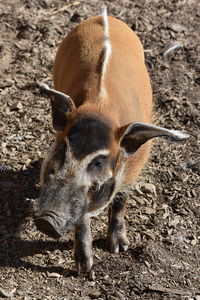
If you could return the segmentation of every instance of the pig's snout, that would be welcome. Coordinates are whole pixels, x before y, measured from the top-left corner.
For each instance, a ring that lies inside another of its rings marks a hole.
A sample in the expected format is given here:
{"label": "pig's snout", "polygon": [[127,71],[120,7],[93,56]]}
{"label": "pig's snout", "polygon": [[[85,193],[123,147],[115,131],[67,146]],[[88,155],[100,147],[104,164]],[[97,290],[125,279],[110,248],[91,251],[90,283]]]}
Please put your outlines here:
{"label": "pig's snout", "polygon": [[38,230],[52,238],[57,239],[61,237],[62,235],[62,233],[59,228],[60,228],[59,224],[58,223],[57,216],[52,213],[46,213],[36,217],[34,221],[35,225],[36,226]]}
{"label": "pig's snout", "polygon": [[67,183],[63,180],[59,180],[54,181],[52,185],[48,185],[42,190],[36,207],[34,221],[36,226],[38,230],[47,235],[53,238],[59,238],[65,234],[78,223],[84,215],[87,210],[86,191],[85,187],[77,187],[76,185]]}

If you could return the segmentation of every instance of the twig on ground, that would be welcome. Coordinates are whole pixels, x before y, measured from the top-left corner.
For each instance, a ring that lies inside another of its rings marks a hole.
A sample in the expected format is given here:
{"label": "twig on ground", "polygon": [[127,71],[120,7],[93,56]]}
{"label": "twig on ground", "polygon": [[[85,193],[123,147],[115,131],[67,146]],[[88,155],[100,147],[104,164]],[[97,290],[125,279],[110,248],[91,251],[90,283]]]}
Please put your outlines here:
{"label": "twig on ground", "polygon": [[64,6],[57,10],[53,11],[53,14],[56,14],[69,8],[72,6],[75,6],[79,4],[80,2],[81,1],[77,1],[75,2],[74,2]]}
{"label": "twig on ground", "polygon": [[166,47],[163,53],[163,55],[166,59],[169,55],[170,57],[173,53],[174,55],[174,52],[184,46],[183,45],[182,43],[177,41],[178,42],[175,42]]}
{"label": "twig on ground", "polygon": [[158,285],[149,285],[148,289],[151,291],[155,291],[165,293],[167,293],[181,295],[187,295],[191,296],[191,292],[185,290],[173,288],[166,288],[162,286]]}

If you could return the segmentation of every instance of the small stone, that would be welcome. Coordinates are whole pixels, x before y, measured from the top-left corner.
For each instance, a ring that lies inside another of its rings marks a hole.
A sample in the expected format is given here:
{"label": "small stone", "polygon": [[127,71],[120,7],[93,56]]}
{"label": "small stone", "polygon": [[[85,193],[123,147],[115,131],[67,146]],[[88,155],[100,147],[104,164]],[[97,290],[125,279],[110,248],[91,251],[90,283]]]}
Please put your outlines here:
{"label": "small stone", "polygon": [[173,220],[169,222],[169,226],[177,226],[175,225],[179,224],[180,221],[178,216],[176,216]]}
{"label": "small stone", "polygon": [[188,174],[187,176],[186,174],[182,179],[183,182],[187,182],[189,178]]}
{"label": "small stone", "polygon": [[148,207],[145,207],[144,209],[144,213],[150,215],[151,214],[155,214],[156,213],[156,209]]}
{"label": "small stone", "polygon": [[10,107],[10,111],[17,111],[22,109],[23,107],[22,103],[19,101],[17,102],[16,102],[12,105]]}
{"label": "small stone", "polygon": [[191,240],[191,245],[194,246],[197,244],[197,240],[196,239],[192,239],[194,240]]}
{"label": "small stone", "polygon": [[92,286],[91,287],[95,285],[97,283],[94,281],[89,281],[88,284],[88,286]]}
{"label": "small stone", "polygon": [[94,291],[89,294],[89,296],[93,299],[98,299],[99,296],[101,296],[101,292],[97,290],[98,291]]}
{"label": "small stone", "polygon": [[145,193],[148,193],[156,195],[156,189],[155,185],[154,185],[150,183],[146,183],[141,186],[141,191]]}
{"label": "small stone", "polygon": [[183,32],[187,29],[185,27],[181,25],[176,23],[171,23],[173,24],[169,24],[168,27],[170,29],[175,32],[181,33],[179,32]]}

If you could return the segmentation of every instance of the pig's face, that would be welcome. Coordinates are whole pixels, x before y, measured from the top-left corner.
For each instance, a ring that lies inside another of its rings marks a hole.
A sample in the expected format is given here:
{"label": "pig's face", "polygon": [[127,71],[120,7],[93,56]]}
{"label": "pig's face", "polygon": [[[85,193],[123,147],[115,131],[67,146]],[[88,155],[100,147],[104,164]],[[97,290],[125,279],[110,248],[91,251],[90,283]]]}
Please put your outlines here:
{"label": "pig's face", "polygon": [[114,191],[115,184],[114,173],[116,157],[111,150],[114,137],[112,130],[107,122],[87,115],[84,115],[75,119],[65,133],[60,142],[55,144],[52,148],[44,162],[41,175],[43,187],[39,200],[37,217],[35,223],[39,230],[55,238],[60,236],[74,225],[79,223],[86,213],[96,214],[108,204]]}

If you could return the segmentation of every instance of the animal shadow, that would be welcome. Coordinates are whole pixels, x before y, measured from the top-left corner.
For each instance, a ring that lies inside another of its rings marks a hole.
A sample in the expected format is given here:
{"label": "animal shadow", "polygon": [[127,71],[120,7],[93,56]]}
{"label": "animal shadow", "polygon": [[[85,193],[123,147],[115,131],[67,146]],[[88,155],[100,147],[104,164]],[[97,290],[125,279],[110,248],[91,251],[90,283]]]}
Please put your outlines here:
{"label": "animal shadow", "polygon": [[39,193],[39,189],[35,186],[39,181],[39,177],[40,161],[36,161],[28,166],[26,170],[13,171],[10,167],[0,165],[0,186],[1,190],[0,197],[0,238],[6,235],[10,234],[12,235],[17,233],[19,229],[25,218],[32,214],[32,203],[29,199],[36,199]]}

